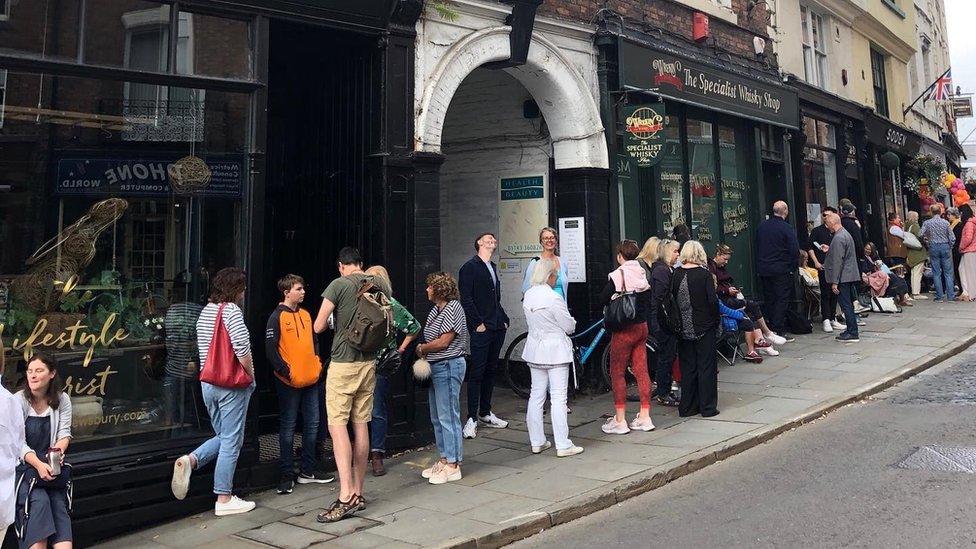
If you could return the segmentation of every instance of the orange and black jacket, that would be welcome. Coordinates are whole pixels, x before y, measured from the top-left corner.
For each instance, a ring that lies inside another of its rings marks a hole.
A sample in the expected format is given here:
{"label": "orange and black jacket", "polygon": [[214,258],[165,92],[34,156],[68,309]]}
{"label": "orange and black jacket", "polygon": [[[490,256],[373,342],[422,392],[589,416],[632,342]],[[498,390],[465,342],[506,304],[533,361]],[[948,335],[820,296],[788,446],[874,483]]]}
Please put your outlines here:
{"label": "orange and black jacket", "polygon": [[267,357],[273,366],[275,375],[284,383],[295,388],[301,388],[313,385],[321,378],[322,366],[318,354],[318,342],[313,330],[310,314],[301,307],[294,311],[280,303],[270,317],[267,325],[265,347]]}

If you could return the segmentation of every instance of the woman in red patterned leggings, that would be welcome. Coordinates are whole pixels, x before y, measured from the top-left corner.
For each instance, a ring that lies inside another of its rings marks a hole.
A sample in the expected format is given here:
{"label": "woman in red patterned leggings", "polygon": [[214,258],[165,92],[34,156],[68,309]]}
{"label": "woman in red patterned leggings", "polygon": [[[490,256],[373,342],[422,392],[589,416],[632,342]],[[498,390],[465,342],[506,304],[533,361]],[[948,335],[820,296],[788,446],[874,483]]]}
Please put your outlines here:
{"label": "woman in red patterned leggings", "polygon": [[[615,415],[601,427],[604,432],[610,434],[626,434],[632,429],[651,432],[654,428],[650,415],[650,400],[651,384],[647,369],[646,348],[645,344],[648,333],[647,320],[651,294],[644,270],[636,260],[639,250],[636,241],[625,240],[617,246],[617,261],[620,267],[610,273],[608,282],[601,295],[601,300],[605,305],[624,293],[636,292],[637,308],[635,321],[611,331],[610,354],[612,386],[614,397]],[[632,369],[637,381],[640,400],[640,412],[628,427],[626,419],[626,369],[628,364],[633,365]]]}

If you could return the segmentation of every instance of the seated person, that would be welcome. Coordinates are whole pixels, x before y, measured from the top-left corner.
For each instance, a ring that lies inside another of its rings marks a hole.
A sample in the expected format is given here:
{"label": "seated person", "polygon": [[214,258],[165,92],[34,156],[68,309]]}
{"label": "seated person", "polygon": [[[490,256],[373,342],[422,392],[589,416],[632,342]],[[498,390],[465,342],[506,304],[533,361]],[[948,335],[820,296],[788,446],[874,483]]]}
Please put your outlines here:
{"label": "seated person", "polygon": [[[780,345],[786,343],[786,339],[772,332],[768,327],[763,317],[760,305],[755,301],[739,298],[740,291],[734,284],[733,277],[728,273],[727,268],[732,252],[729,246],[721,244],[716,247],[716,256],[708,261],[708,266],[716,280],[716,292],[718,299],[731,309],[743,309],[749,321],[749,331],[755,331],[756,347],[762,352],[770,356],[776,356],[780,354],[771,346],[775,344]],[[740,330],[747,331],[744,326],[740,325]]]}
{"label": "seated person", "polygon": [[756,351],[757,345],[757,338],[761,338],[761,332],[757,329],[752,321],[742,309],[734,309],[729,307],[719,300],[718,303],[721,319],[723,332],[733,332],[740,330],[744,333],[747,351],[743,358],[747,361],[757,363],[761,363],[763,359]]}
{"label": "seated person", "polygon": [[890,267],[883,263],[878,256],[875,245],[869,241],[864,247],[863,252],[858,261],[863,281],[870,287],[872,295],[894,298],[899,305],[912,307],[913,303],[910,295],[910,289],[906,281],[901,277],[893,273]]}

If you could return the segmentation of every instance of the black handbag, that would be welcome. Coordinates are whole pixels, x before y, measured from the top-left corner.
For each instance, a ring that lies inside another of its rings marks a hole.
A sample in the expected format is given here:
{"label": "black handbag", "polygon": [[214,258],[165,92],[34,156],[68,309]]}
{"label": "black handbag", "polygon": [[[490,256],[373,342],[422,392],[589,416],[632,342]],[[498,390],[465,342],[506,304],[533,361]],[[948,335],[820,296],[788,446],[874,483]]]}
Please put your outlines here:
{"label": "black handbag", "polygon": [[390,347],[381,351],[377,357],[376,362],[376,375],[392,376],[399,370],[402,364],[402,358],[396,347]]}
{"label": "black handbag", "polygon": [[680,309],[674,295],[674,281],[678,274],[673,272],[669,281],[669,287],[660,303],[657,311],[659,324],[664,329],[673,334],[677,334],[681,333],[681,324]]}
{"label": "black handbag", "polygon": [[633,292],[628,292],[625,283],[623,273],[621,273],[622,291],[617,293],[611,299],[610,303],[606,307],[604,313],[604,325],[611,331],[616,331],[621,329],[638,321],[637,302],[637,294]]}

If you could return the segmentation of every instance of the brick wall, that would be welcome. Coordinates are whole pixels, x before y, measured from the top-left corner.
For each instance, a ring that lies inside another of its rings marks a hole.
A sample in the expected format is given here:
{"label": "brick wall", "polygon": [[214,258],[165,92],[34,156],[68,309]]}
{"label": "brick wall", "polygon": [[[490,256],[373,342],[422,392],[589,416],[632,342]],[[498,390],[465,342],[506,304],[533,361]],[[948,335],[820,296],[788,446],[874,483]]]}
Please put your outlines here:
{"label": "brick wall", "polygon": [[[767,54],[773,52],[767,32],[768,13],[765,2],[761,2],[749,13],[749,0],[732,0],[732,10],[738,17],[738,24],[734,25],[715,17],[709,17],[710,37],[707,43],[727,52],[748,58],[754,58],[753,37],[758,35],[767,39]],[[629,27],[639,28],[644,21],[649,29],[658,28],[677,34],[688,40],[692,41],[692,21],[695,10],[675,0],[606,0],[606,7],[624,17]],[[588,23],[593,21],[600,9],[604,7],[604,0],[546,0],[538,11],[538,15]]]}

